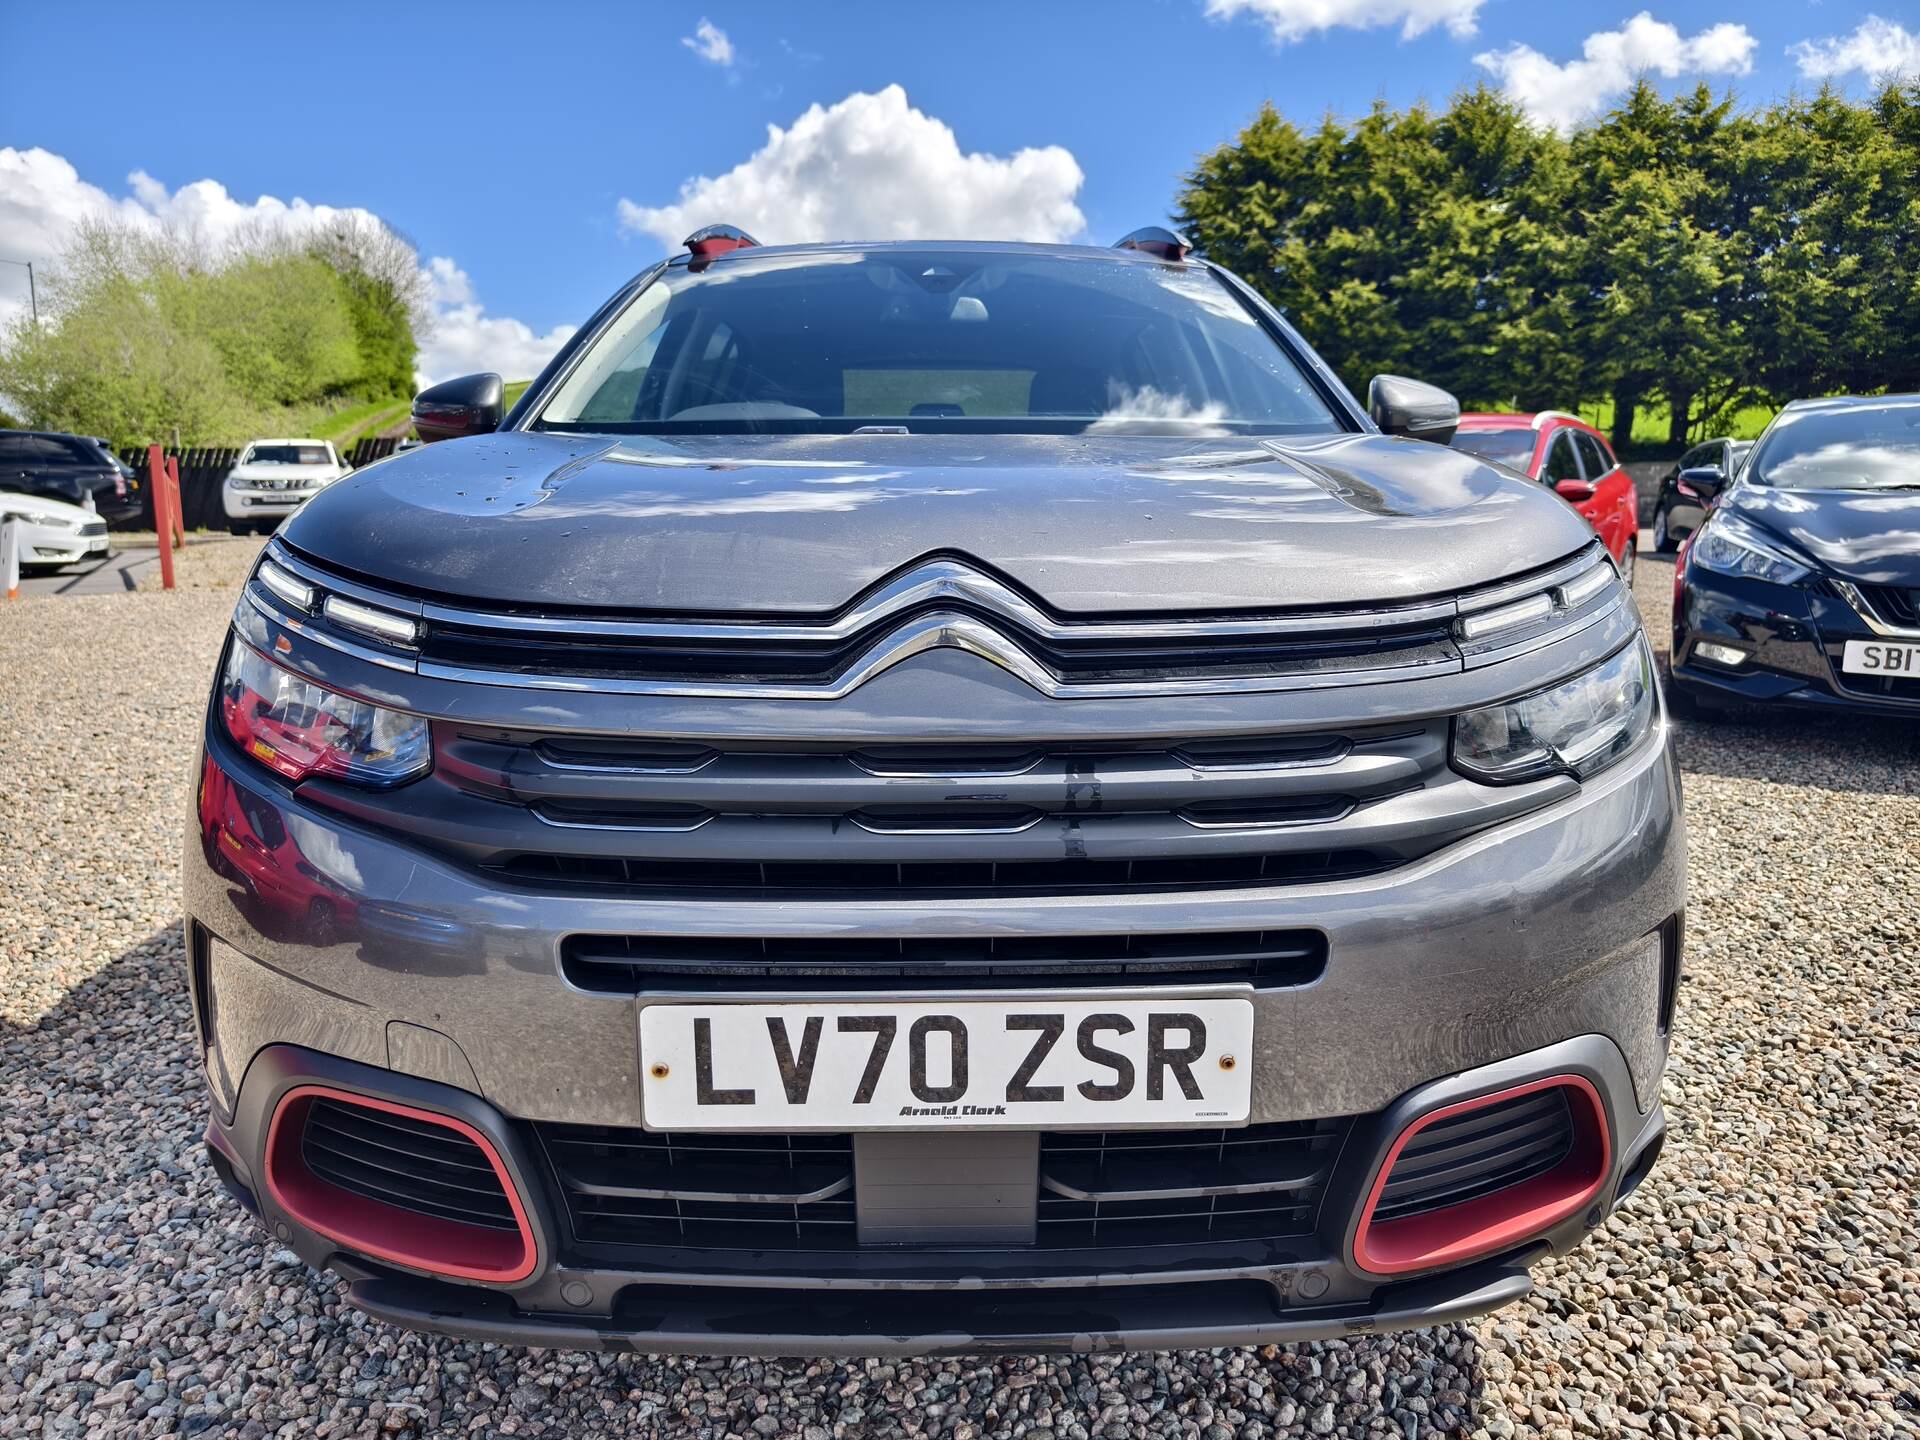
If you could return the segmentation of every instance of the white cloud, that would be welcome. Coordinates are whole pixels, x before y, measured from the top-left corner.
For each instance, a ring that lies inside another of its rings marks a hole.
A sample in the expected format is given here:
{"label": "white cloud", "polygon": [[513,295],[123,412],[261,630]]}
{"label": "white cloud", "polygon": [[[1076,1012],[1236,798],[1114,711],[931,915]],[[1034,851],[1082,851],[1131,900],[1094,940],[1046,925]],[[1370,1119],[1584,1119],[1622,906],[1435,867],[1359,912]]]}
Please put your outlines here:
{"label": "white cloud", "polygon": [[[262,196],[248,203],[233,196],[219,182],[205,178],[172,191],[142,170],[127,176],[127,194],[115,195],[82,179],[66,158],[45,150],[0,147],[0,255],[33,262],[44,273],[60,255],[83,219],[111,219],[154,231],[170,230],[197,236],[213,253],[240,237],[262,230],[303,233],[346,219],[383,224],[371,211]],[[436,380],[476,370],[496,370],[510,379],[531,378],[572,331],[563,325],[541,336],[520,321],[485,314],[468,277],[451,259],[436,257],[422,267],[432,295],[432,331],[423,339],[417,374]],[[29,307],[25,270],[7,265],[0,272],[0,327]]]}
{"label": "white cloud", "polygon": [[1478,12],[1485,0],[1207,0],[1206,13],[1211,18],[1233,18],[1250,13],[1266,23],[1276,44],[1286,44],[1332,28],[1368,29],[1399,24],[1402,39],[1414,38],[1440,25],[1458,39],[1475,34]]}
{"label": "white cloud", "polygon": [[1850,34],[1802,41],[1788,48],[1802,74],[1810,78],[1827,79],[1857,72],[1874,84],[1897,78],[1920,78],[1920,35],[1895,22],[1870,13]]}
{"label": "white cloud", "polygon": [[576,327],[559,325],[542,335],[517,319],[487,315],[475,297],[468,275],[446,257],[434,257],[425,268],[434,287],[435,315],[432,332],[422,344],[416,364],[416,378],[422,386],[469,373],[494,371],[510,381],[535,377]]}
{"label": "white cloud", "polygon": [[723,222],[739,225],[766,243],[909,238],[1065,240],[1081,234],[1085,221],[1074,201],[1085,177],[1071,152],[1059,146],[1023,149],[1009,156],[962,152],[952,128],[912,106],[900,85],[890,85],[876,93],[857,92],[826,108],[815,104],[784,130],[770,124],[766,145],[724,175],[688,180],[674,203],[651,208],[623,198],[616,209],[622,230],[656,237],[667,249],[677,249],[685,236],[704,225]]}
{"label": "white cloud", "polygon": [[1564,132],[1597,115],[1632,86],[1639,75],[1649,73],[1671,78],[1685,74],[1750,74],[1757,41],[1744,25],[1723,22],[1684,39],[1676,27],[1642,11],[1616,30],[1592,33],[1583,41],[1582,58],[1559,63],[1523,44],[1475,55],[1474,61],[1495,74],[1505,92],[1538,122]]}
{"label": "white cloud", "polygon": [[722,67],[730,67],[735,63],[736,52],[730,39],[725,32],[703,17],[698,23],[694,36],[682,37],[681,44],[691,50],[704,60]]}
{"label": "white cloud", "polygon": [[433,257],[425,268],[431,288],[432,297],[436,304],[449,306],[470,303],[474,298],[470,277],[448,257]]}

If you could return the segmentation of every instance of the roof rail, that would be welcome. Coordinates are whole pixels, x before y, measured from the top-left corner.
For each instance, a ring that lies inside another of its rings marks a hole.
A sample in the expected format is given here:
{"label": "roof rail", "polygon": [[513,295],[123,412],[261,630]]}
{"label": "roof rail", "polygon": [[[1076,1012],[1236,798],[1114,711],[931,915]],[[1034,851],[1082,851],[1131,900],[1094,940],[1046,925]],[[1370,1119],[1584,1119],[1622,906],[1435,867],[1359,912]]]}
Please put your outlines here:
{"label": "roof rail", "polygon": [[1544,410],[1536,413],[1531,423],[1533,429],[1538,429],[1551,420],[1559,419],[1572,420],[1583,425],[1587,423],[1577,415],[1561,410]]}
{"label": "roof rail", "polygon": [[1150,226],[1134,230],[1115,243],[1114,248],[1138,250],[1166,261],[1184,261],[1193,249],[1191,243],[1183,236],[1164,227]]}
{"label": "roof rail", "polygon": [[740,228],[726,224],[713,224],[697,230],[683,242],[692,257],[688,269],[695,270],[702,269],[720,255],[742,248],[757,247],[760,242]]}

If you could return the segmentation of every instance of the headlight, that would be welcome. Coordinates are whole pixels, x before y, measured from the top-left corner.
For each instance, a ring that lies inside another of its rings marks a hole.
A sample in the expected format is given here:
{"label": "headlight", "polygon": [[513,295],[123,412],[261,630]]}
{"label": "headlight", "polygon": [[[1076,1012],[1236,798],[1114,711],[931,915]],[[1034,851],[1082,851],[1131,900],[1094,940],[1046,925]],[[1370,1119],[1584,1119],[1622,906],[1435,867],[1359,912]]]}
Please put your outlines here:
{"label": "headlight", "polygon": [[1811,573],[1809,568],[1783,554],[1765,542],[1750,526],[1723,513],[1712,516],[1701,529],[1689,549],[1689,565],[1699,565],[1718,573],[1756,579],[1780,585],[1795,584]]}
{"label": "headlight", "polygon": [[1651,728],[1654,712],[1653,664],[1644,639],[1639,638],[1594,668],[1559,685],[1456,717],[1451,753],[1455,767],[1476,778],[1497,783],[1513,783],[1565,772],[1586,779],[1632,748]]}
{"label": "headlight", "polygon": [[220,687],[221,717],[228,734],[252,758],[292,781],[324,776],[377,787],[391,787],[425,774],[430,765],[428,726],[423,719],[337,694],[273,663],[236,637],[231,643]]}

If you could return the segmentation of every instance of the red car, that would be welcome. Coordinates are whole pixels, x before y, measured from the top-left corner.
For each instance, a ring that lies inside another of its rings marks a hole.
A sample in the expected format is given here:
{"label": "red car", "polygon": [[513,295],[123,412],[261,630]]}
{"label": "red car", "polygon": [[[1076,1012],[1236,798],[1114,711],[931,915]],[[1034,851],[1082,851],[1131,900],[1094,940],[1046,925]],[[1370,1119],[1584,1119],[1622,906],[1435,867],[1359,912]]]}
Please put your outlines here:
{"label": "red car", "polygon": [[1623,577],[1631,584],[1637,549],[1639,525],[1635,484],[1616,458],[1602,433],[1569,413],[1545,410],[1534,414],[1463,413],[1451,444],[1552,486],[1581,512],[1600,537]]}

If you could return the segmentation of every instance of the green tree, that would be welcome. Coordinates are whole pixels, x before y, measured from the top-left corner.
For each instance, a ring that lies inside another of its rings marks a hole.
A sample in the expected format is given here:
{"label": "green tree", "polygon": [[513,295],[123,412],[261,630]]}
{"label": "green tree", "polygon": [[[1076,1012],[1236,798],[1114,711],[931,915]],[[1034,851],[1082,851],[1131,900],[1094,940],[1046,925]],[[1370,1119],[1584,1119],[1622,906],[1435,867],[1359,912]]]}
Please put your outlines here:
{"label": "green tree", "polygon": [[244,256],[216,269],[183,277],[185,283],[161,285],[159,292],[168,320],[184,335],[203,336],[219,354],[229,385],[255,410],[298,406],[350,394],[363,368],[348,300],[333,270],[317,258],[293,254],[264,257]]}
{"label": "green tree", "polygon": [[157,290],[177,281],[176,256],[163,245],[110,225],[84,224],[48,292],[40,326],[22,316],[6,339],[0,385],[32,427],[106,436],[121,444],[172,440],[176,429],[183,438],[224,437],[245,423],[245,408],[228,386],[219,353],[204,336],[180,330],[158,301]]}
{"label": "green tree", "polygon": [[215,253],[190,238],[117,222],[84,224],[48,280],[41,324],[22,318],[0,342],[0,392],[33,425],[102,435],[124,444],[181,438],[186,443],[228,442],[271,431],[299,431],[328,406],[411,393],[417,330],[427,313],[426,284],[411,246],[383,225],[348,216],[317,234],[262,229],[243,234]]}
{"label": "green tree", "polygon": [[1514,105],[1482,86],[1462,94],[1439,116],[1419,107],[1397,113],[1380,104],[1351,128],[1329,119],[1308,136],[1267,105],[1233,142],[1203,157],[1180,193],[1177,220],[1211,257],[1241,274],[1287,312],[1356,389],[1379,371],[1415,373],[1475,400],[1491,402],[1540,393],[1579,364],[1563,328],[1553,322],[1566,265],[1554,242],[1559,196],[1565,189],[1564,147],[1557,137],[1530,127]]}
{"label": "green tree", "polygon": [[1705,87],[1678,101],[1667,101],[1642,80],[1619,107],[1572,141],[1576,192],[1566,218],[1576,243],[1580,292],[1575,322],[1592,358],[1589,383],[1580,399],[1610,392],[1615,402],[1615,444],[1628,444],[1635,411],[1646,397],[1662,394],[1668,403],[1671,442],[1682,443],[1697,409],[1716,414],[1749,387],[1744,316],[1739,301],[1746,273],[1748,239],[1734,224],[1728,184],[1730,101],[1717,101]]}

